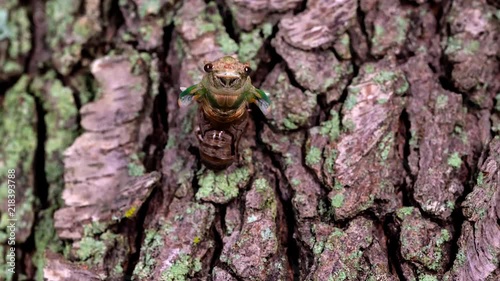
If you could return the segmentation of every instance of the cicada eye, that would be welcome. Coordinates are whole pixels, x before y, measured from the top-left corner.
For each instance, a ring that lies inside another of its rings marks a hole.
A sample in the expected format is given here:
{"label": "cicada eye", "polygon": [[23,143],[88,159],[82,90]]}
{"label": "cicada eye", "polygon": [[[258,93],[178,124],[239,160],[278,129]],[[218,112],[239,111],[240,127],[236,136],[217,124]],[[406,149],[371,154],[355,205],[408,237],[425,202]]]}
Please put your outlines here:
{"label": "cicada eye", "polygon": [[244,70],[246,74],[250,74],[252,70],[251,68],[247,66],[247,67],[244,68]]}
{"label": "cicada eye", "polygon": [[207,73],[212,71],[213,69],[213,65],[210,63],[208,63],[204,65],[204,71],[207,72]]}

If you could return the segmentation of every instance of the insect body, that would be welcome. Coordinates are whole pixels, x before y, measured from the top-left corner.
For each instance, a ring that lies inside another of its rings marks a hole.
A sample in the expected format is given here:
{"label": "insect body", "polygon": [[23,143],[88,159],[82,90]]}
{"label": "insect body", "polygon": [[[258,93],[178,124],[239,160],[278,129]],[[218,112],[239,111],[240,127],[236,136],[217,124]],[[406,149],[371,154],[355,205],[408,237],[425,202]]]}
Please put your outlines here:
{"label": "insect body", "polygon": [[179,100],[180,105],[188,104],[194,99],[201,104],[198,117],[199,123],[199,128],[196,133],[200,146],[200,154],[202,162],[208,167],[214,169],[223,169],[229,166],[235,161],[237,153],[239,140],[248,122],[247,105],[254,102],[265,113],[271,101],[263,91],[256,88],[251,84],[249,65],[241,62],[230,56],[226,56],[204,65],[205,74],[201,82],[189,87],[181,93]]}

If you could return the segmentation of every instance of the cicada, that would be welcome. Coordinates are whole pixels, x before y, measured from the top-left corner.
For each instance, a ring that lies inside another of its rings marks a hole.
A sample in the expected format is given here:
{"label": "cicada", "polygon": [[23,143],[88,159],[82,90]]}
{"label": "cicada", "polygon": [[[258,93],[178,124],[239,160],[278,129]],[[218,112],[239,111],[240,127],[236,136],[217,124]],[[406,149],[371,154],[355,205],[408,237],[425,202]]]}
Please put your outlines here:
{"label": "cicada", "polygon": [[253,86],[250,77],[251,69],[248,63],[242,63],[230,56],[226,56],[203,65],[205,73],[200,83],[190,86],[181,93],[179,100],[179,105],[187,105],[194,99],[201,105],[198,114],[198,127],[195,133],[199,142],[200,157],[206,167],[217,170],[223,169],[231,165],[237,159],[239,141],[248,123],[248,104],[255,103],[265,114],[271,102],[265,92]]}

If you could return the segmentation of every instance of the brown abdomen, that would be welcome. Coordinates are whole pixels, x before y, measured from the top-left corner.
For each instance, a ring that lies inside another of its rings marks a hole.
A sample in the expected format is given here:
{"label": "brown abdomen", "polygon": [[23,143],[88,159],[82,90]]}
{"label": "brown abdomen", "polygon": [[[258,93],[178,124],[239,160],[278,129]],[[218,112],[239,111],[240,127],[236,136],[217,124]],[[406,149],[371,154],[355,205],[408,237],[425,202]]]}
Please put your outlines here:
{"label": "brown abdomen", "polygon": [[211,169],[218,170],[224,169],[231,165],[235,161],[237,157],[239,140],[248,122],[246,109],[242,116],[228,123],[223,123],[217,122],[204,113],[202,109],[199,110],[199,127],[197,132],[197,136],[199,141],[199,147],[201,159],[204,165]]}

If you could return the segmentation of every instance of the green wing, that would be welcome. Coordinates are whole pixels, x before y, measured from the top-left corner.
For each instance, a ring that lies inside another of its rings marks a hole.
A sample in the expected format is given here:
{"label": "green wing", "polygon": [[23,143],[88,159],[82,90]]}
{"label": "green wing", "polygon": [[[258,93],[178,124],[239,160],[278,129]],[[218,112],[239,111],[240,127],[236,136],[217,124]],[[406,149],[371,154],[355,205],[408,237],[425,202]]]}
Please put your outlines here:
{"label": "green wing", "polygon": [[259,89],[255,88],[254,87],[255,91],[252,93],[252,97],[250,97],[250,102],[254,102],[264,114],[267,114],[268,110],[268,106],[269,107],[271,102],[269,98],[265,92]]}
{"label": "green wing", "polygon": [[189,87],[183,91],[182,92],[179,97],[178,102],[180,106],[185,106],[191,103],[193,99],[198,99],[202,96],[203,92],[200,87],[198,83]]}

